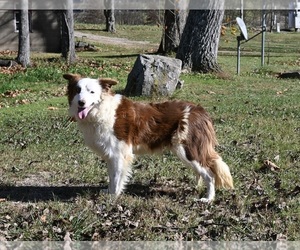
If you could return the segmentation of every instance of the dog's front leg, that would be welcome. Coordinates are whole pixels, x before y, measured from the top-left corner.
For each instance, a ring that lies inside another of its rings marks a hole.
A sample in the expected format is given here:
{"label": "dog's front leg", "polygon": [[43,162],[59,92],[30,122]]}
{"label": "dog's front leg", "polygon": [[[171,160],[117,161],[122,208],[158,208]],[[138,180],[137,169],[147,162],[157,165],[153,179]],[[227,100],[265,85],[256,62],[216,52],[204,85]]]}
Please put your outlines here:
{"label": "dog's front leg", "polygon": [[108,165],[109,185],[109,193],[117,196],[120,195],[123,190],[125,185],[128,180],[128,178],[130,175],[130,163],[122,154],[120,155],[116,155],[111,159],[108,160]]}
{"label": "dog's front leg", "polygon": [[119,185],[122,174],[122,162],[117,159],[110,159],[108,162],[108,168],[109,182],[109,186],[108,190],[110,194],[113,194],[118,196],[121,192]]}

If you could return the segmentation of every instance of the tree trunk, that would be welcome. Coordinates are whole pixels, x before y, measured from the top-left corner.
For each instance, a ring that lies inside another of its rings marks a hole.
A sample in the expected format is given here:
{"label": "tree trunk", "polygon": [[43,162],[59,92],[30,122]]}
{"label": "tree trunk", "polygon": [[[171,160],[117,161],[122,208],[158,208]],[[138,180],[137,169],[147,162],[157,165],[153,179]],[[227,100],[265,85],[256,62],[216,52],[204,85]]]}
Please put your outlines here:
{"label": "tree trunk", "polygon": [[114,0],[105,0],[105,4],[106,10],[105,8],[104,13],[106,20],[106,31],[108,32],[115,33],[116,31],[115,24],[114,7]]}
{"label": "tree trunk", "polygon": [[66,59],[67,63],[70,64],[74,63],[76,60],[75,48],[74,27],[73,8],[73,4],[72,0],[68,0],[68,7],[67,9],[62,11],[62,57]]}
{"label": "tree trunk", "polygon": [[176,52],[178,48],[185,23],[187,14],[187,10],[181,10],[177,8],[176,9],[178,2],[177,0],[174,4],[174,0],[172,0],[172,3],[174,7],[174,9],[170,10],[165,10],[164,17],[164,27],[161,42],[157,53],[161,53],[166,54],[172,52]]}
{"label": "tree trunk", "polygon": [[21,2],[20,19],[19,40],[18,51],[17,62],[21,64],[24,68],[30,65],[30,47],[29,26],[29,19],[28,4],[28,0],[22,0]]}
{"label": "tree trunk", "polygon": [[206,0],[207,4],[207,9],[201,10],[190,10],[177,53],[176,58],[181,59],[182,61],[182,68],[190,71],[194,71],[206,73],[213,72],[222,72],[217,62],[217,57],[221,26],[224,14],[224,0],[218,0],[214,1]]}

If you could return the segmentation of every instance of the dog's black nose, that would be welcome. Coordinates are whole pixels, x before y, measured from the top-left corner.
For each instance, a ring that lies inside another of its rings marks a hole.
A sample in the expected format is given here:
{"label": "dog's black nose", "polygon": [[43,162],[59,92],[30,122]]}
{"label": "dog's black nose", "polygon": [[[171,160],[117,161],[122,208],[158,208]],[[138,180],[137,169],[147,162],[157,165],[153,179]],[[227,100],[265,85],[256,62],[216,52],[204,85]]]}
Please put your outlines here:
{"label": "dog's black nose", "polygon": [[78,104],[81,108],[82,107],[85,105],[85,102],[80,100],[79,99]]}

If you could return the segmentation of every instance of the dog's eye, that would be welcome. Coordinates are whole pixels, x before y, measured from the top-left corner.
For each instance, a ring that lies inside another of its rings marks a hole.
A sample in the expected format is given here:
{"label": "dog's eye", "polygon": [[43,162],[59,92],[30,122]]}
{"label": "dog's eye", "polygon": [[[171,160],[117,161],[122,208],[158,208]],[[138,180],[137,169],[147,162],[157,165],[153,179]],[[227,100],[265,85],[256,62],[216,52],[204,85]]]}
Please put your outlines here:
{"label": "dog's eye", "polygon": [[81,87],[77,86],[76,88],[76,92],[78,95],[81,91]]}
{"label": "dog's eye", "polygon": [[92,94],[96,93],[94,91],[90,91],[91,95]]}

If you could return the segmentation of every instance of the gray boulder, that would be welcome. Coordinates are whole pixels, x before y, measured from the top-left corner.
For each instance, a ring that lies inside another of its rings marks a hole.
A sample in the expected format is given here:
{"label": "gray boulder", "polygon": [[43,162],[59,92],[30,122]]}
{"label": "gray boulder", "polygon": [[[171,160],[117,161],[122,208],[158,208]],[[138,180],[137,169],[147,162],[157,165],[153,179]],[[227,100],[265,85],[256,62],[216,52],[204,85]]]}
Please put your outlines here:
{"label": "gray boulder", "polygon": [[127,80],[127,84],[125,90],[125,95],[138,96],[142,95],[145,96],[159,95],[166,96],[171,96],[177,87],[182,87],[182,82],[179,81],[179,77],[181,72],[181,67],[182,63],[181,60],[157,55],[147,55],[143,54],[139,55],[134,65],[132,70],[129,74]]}

